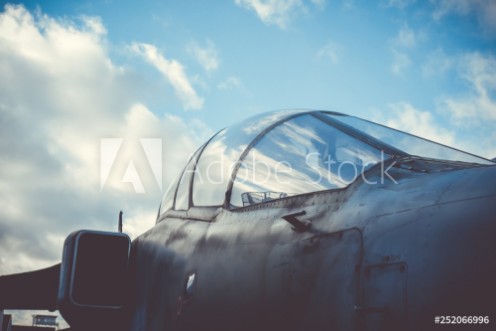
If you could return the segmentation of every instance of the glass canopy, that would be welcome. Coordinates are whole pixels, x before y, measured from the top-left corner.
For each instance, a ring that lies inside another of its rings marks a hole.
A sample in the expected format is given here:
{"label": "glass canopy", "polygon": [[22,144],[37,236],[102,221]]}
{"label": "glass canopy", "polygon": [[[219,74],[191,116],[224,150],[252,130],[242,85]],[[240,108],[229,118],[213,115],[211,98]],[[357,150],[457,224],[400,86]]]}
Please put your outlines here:
{"label": "glass canopy", "polygon": [[318,111],[277,111],[258,115],[236,124],[221,131],[214,136],[193,155],[179,178],[166,194],[160,209],[162,213],[172,208],[176,210],[186,210],[193,206],[224,206],[230,208],[239,208],[294,195],[346,187],[359,176],[377,163],[394,157],[417,156],[426,158],[480,164],[495,164],[490,161],[480,157],[387,127],[355,117],[332,112]]}

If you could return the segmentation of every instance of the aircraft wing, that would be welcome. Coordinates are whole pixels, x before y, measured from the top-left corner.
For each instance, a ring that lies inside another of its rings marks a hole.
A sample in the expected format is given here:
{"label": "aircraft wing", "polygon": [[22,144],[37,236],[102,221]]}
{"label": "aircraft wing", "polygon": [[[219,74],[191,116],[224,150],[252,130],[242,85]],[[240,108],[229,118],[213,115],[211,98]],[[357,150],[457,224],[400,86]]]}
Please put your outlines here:
{"label": "aircraft wing", "polygon": [[52,310],[57,310],[57,296],[59,283],[60,267],[60,263],[48,268],[35,271],[9,275],[4,276],[0,276],[0,310],[7,309]]}

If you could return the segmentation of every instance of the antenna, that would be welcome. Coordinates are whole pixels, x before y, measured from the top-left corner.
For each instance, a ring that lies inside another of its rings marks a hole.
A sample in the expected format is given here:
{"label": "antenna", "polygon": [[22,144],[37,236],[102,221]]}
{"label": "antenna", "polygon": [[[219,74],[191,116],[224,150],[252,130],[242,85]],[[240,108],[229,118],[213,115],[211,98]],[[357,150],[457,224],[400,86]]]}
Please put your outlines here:
{"label": "antenna", "polygon": [[119,217],[118,232],[122,233],[123,222],[122,217],[123,219],[123,213],[121,210],[119,213]]}

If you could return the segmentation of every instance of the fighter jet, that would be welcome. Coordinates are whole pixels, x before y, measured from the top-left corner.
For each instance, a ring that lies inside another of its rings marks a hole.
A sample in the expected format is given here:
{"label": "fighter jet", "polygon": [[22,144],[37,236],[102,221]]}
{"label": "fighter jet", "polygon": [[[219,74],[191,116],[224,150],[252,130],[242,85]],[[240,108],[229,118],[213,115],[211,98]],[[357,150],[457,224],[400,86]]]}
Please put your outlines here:
{"label": "fighter jet", "polygon": [[58,309],[74,330],[122,330],[127,331],[194,330],[424,330],[461,327],[465,330],[494,328],[496,319],[496,162],[356,117],[328,111],[277,111],[257,115],[218,132],[195,152],[160,204],[155,226],[131,242],[125,234],[83,230],[70,234],[65,243],[61,264],[44,270],[0,277],[0,309]]}

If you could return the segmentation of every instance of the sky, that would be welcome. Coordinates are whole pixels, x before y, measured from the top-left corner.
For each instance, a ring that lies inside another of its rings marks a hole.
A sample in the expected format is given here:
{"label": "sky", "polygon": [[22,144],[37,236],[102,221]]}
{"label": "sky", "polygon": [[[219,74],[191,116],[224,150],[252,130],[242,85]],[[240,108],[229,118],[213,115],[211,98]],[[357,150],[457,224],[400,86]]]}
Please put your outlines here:
{"label": "sky", "polygon": [[124,211],[124,231],[133,238],[153,226],[161,197],[195,150],[214,133],[226,126],[260,112],[295,108],[332,110],[365,118],[489,158],[496,156],[496,0],[389,0],[369,1],[347,0],[283,0],[161,1],[155,0],[51,1],[25,0],[0,3],[0,274],[28,271],[49,266],[60,261],[63,241],[70,232],[80,229],[116,230],[119,210]]}

